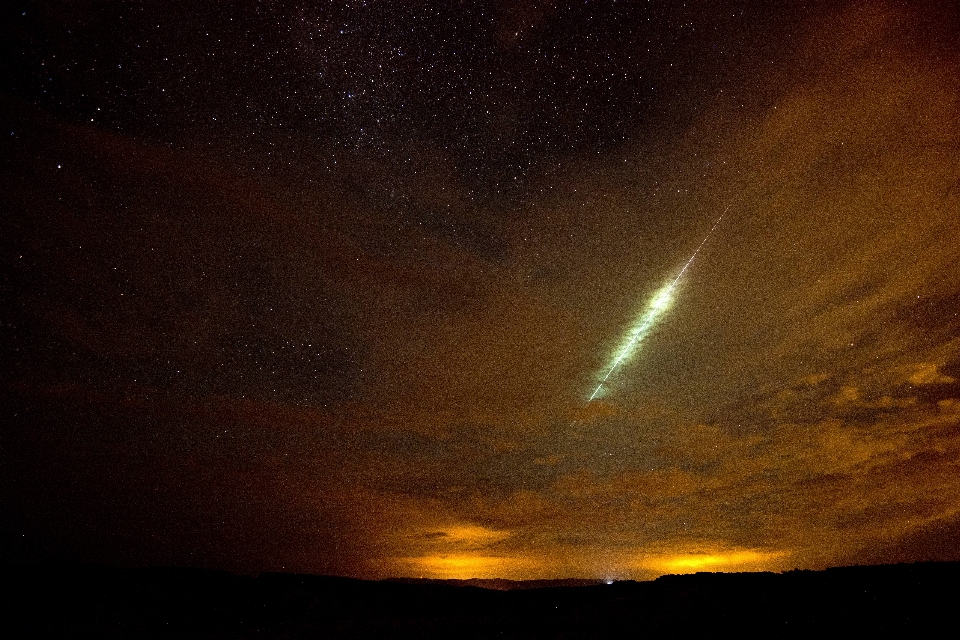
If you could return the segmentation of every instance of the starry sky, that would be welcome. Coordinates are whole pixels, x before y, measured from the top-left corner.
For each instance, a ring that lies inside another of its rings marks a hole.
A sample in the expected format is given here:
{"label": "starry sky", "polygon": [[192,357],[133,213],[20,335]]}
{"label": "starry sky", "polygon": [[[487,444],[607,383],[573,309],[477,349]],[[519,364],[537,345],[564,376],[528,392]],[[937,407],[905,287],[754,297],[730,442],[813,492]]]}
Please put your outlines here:
{"label": "starry sky", "polygon": [[[643,2],[534,0],[458,2],[49,2],[9,2],[2,21],[0,283],[2,560],[16,562],[63,560],[137,566],[171,564],[249,572],[280,570],[365,577],[650,578],[667,573],[815,568],[847,564],[960,558],[960,13],[950,2],[735,1]],[[673,280],[721,215],[722,219],[676,286],[670,304],[592,402],[588,399],[653,295]]]}

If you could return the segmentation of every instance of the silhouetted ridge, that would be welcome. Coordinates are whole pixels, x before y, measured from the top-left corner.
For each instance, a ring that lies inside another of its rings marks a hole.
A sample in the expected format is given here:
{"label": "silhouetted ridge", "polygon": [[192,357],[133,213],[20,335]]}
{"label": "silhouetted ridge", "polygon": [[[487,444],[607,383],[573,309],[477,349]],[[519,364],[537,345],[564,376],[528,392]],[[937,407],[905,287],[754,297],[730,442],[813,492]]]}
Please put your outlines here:
{"label": "silhouetted ridge", "polygon": [[183,568],[122,569],[90,565],[4,566],[0,633],[11,638],[80,637],[115,638],[406,638],[595,638],[599,634],[619,636],[670,637],[722,633],[796,637],[839,634],[894,633],[909,636],[953,627],[956,604],[960,599],[960,563],[933,563],[835,568],[822,571],[672,575],[649,582],[620,581],[610,585],[565,586],[549,580],[541,587],[501,590],[479,587],[471,581],[367,581],[340,577],[266,573],[255,578],[218,571]]}

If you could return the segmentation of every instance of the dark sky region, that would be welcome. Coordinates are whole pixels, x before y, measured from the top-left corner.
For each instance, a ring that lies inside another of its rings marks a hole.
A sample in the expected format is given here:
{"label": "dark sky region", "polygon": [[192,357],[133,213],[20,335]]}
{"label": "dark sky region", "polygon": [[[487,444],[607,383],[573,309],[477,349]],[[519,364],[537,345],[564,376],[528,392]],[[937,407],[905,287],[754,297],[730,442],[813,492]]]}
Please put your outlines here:
{"label": "dark sky region", "polygon": [[[858,563],[960,558],[960,8],[953,2],[553,2],[5,2],[2,38],[2,343],[2,560],[68,560],[130,565],[177,564],[251,572],[278,570],[370,577],[641,578],[699,570],[776,570]],[[672,304],[594,402],[586,401],[652,294],[671,281],[723,211],[726,215],[678,284]]]}

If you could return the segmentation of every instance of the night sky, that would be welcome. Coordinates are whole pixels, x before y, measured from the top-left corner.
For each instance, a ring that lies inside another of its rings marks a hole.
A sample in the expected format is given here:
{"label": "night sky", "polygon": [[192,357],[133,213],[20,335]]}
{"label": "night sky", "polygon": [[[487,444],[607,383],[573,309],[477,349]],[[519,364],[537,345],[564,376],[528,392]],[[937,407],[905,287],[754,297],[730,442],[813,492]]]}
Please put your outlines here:
{"label": "night sky", "polygon": [[[366,577],[649,578],[666,573],[813,568],[858,563],[960,558],[960,6],[952,2],[722,1],[166,2],[7,2],[1,22],[0,139],[0,413],[1,552],[4,562],[68,561],[212,567],[250,573],[278,570]],[[672,281],[724,213],[632,355],[623,359],[593,402],[588,400],[657,292]]]}

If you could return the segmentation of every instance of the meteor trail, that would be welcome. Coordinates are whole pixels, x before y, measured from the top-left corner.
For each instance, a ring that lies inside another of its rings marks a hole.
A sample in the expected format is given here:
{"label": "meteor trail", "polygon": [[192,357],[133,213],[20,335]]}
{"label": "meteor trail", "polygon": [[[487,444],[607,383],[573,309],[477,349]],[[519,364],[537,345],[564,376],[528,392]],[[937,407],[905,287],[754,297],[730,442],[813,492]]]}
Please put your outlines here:
{"label": "meteor trail", "polygon": [[645,336],[654,322],[669,306],[672,300],[672,294],[673,290],[683,275],[719,224],[729,208],[728,206],[714,224],[708,233],[672,282],[667,286],[661,289],[652,299],[647,309],[629,333],[625,343],[597,387],[588,399],[588,403],[593,401],[608,379],[626,357],[632,353],[636,346]]}

